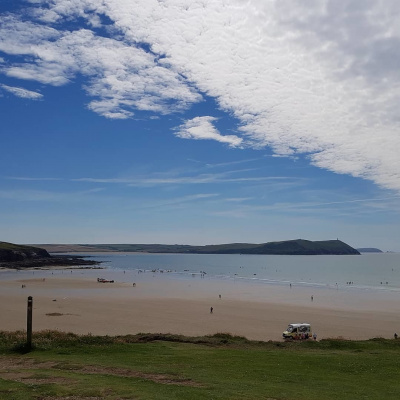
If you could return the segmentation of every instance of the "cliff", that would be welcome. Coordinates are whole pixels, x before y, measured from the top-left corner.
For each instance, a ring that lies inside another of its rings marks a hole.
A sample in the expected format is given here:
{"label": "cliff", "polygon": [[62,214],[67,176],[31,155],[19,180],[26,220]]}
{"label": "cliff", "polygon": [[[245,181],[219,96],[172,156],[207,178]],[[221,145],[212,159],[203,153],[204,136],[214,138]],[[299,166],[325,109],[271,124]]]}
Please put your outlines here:
{"label": "cliff", "polygon": [[18,245],[6,242],[0,242],[0,262],[14,262],[30,260],[36,259],[51,258],[50,254],[44,249],[30,246]]}
{"label": "cliff", "polygon": [[98,265],[100,262],[84,259],[79,256],[62,256],[60,255],[56,257],[52,256],[43,248],[31,246],[18,245],[6,242],[0,242],[0,267],[17,269],[50,267],[54,266],[77,267]]}

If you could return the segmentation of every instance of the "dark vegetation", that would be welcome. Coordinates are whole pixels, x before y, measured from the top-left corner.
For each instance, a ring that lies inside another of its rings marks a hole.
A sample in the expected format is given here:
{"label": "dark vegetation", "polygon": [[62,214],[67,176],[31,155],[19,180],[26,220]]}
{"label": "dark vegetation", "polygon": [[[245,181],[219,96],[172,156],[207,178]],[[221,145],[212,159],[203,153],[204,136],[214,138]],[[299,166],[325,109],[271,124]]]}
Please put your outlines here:
{"label": "dark vegetation", "polygon": [[338,339],[297,342],[262,342],[222,333],[211,336],[193,337],[165,334],[142,334],[112,337],[108,336],[79,335],[54,331],[45,331],[33,333],[34,349],[28,353],[24,344],[25,332],[0,332],[0,398],[15,400],[63,400],[194,399],[262,399],[277,400],[372,399],[400,399],[400,382],[398,378],[400,367],[400,340],[374,339],[363,341],[350,341]]}
{"label": "dark vegetation", "polygon": [[33,268],[39,268],[55,266],[91,266],[98,265],[99,262],[83,259],[83,257],[75,256],[63,256],[59,255],[56,257],[52,256],[44,249],[37,247],[20,245],[4,242],[0,242],[0,267],[16,269]]}
{"label": "dark vegetation", "polygon": [[4,242],[0,242],[0,261],[8,262],[23,261],[29,259],[50,258],[50,254],[44,249],[36,247],[30,246],[18,245],[10,243]]}
{"label": "dark vegetation", "polygon": [[293,240],[260,244],[238,243],[199,246],[181,245],[145,244],[112,244],[90,245],[92,247],[96,247],[100,250],[103,249],[116,251],[133,252],[164,253],[208,254],[248,254],[303,255],[349,255],[360,254],[358,251],[340,240],[312,241],[300,239]]}

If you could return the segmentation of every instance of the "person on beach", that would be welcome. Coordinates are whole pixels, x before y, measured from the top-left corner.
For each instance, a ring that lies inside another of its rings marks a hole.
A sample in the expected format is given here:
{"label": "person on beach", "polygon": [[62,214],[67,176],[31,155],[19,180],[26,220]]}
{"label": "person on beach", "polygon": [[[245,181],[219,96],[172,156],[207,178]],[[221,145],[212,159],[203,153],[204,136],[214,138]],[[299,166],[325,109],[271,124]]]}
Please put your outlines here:
{"label": "person on beach", "polygon": [[313,295],[311,295],[311,300],[313,303]]}
{"label": "person on beach", "polygon": [[213,307],[210,307],[210,312],[212,315],[213,311]]}

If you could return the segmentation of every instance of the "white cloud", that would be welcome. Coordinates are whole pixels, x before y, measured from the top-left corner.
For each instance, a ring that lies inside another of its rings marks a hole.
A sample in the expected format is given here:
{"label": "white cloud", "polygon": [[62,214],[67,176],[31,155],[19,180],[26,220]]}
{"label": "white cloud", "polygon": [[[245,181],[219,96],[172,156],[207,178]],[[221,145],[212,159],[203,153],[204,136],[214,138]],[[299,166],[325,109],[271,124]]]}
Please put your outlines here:
{"label": "white cloud", "polygon": [[216,128],[211,124],[217,119],[209,116],[205,116],[203,117],[197,117],[187,121],[182,125],[177,128],[176,136],[186,139],[207,140],[215,140],[222,143],[226,143],[233,147],[238,147],[242,144],[243,140],[237,136],[233,135],[221,135]]}
{"label": "white cloud", "polygon": [[7,91],[18,97],[34,100],[38,100],[43,98],[43,95],[37,92],[32,91],[25,89],[17,87],[12,87],[7,85],[1,84],[0,86],[2,89]]}
{"label": "white cloud", "polygon": [[[165,113],[184,109],[201,98],[200,92],[214,97],[220,106],[239,120],[241,136],[222,136],[212,124],[212,117],[202,117],[185,122],[178,134],[182,137],[219,140],[232,146],[270,147],[276,155],[291,156],[301,153],[307,154],[314,165],[336,172],[372,180],[382,187],[400,190],[400,161],[397,153],[400,146],[398,105],[400,100],[400,3],[395,0],[308,0],[251,0],[244,2],[240,0],[194,0],[190,2],[182,0],[42,0],[36,10],[37,22],[26,22],[13,15],[4,15],[0,36],[0,50],[7,54],[24,56],[24,61],[2,63],[1,72],[13,77],[34,80],[54,85],[65,84],[80,72],[91,79],[86,88],[88,95],[94,98],[89,105],[92,110],[109,118],[130,118],[137,109]],[[58,30],[62,21],[72,21],[78,17],[86,20],[87,28],[74,31]],[[111,35],[107,38],[95,33],[100,26]],[[107,17],[107,24],[101,25]]]}
{"label": "white cloud", "polygon": [[178,111],[186,108],[188,104],[200,100],[201,96],[183,82],[181,77],[175,72],[159,63],[157,57],[139,48],[120,40],[98,36],[88,29],[82,29],[75,31],[61,31],[31,23],[23,22],[15,17],[7,17],[0,31],[0,50],[13,55],[25,55],[28,61],[16,63],[2,68],[3,73],[10,77],[35,81],[56,86],[66,84],[79,73],[88,77],[89,81],[85,88],[89,96],[96,98],[87,105],[91,110],[109,118],[123,119],[131,117],[135,109],[155,112],[163,114],[173,111]]}

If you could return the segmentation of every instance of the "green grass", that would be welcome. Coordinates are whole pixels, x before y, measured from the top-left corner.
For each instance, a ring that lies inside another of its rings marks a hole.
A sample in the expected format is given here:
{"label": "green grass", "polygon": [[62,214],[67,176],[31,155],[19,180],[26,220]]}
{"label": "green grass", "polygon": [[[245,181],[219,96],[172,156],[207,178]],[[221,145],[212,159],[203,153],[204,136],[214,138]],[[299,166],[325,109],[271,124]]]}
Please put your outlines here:
{"label": "green grass", "polygon": [[195,338],[172,335],[158,335],[146,334],[118,337],[81,336],[57,332],[40,332],[34,334],[34,350],[26,352],[23,332],[0,332],[0,399],[65,399],[75,395],[74,399],[95,398],[119,400],[124,399],[303,399],[311,400],[332,399],[400,399],[400,341],[381,339],[365,341],[324,340],[318,342],[255,342],[225,334]]}
{"label": "green grass", "polygon": [[12,244],[14,243],[2,242],[0,240],[0,250],[26,251],[31,250],[38,249],[37,247],[22,245]]}

